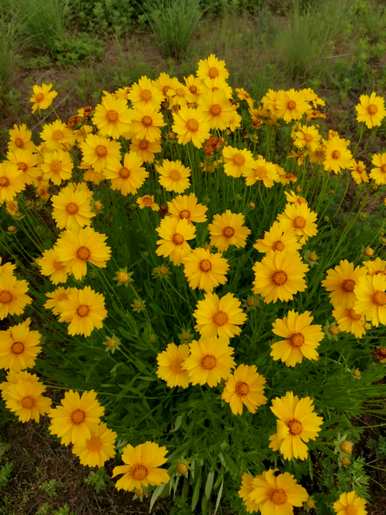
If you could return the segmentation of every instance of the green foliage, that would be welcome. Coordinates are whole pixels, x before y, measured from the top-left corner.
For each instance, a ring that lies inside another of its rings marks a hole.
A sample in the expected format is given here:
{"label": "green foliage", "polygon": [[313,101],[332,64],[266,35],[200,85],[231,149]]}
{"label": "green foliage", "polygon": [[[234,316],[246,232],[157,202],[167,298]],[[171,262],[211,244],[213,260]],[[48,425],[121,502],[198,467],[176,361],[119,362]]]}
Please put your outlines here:
{"label": "green foliage", "polygon": [[45,480],[40,486],[40,489],[45,493],[51,498],[56,496],[58,491],[59,483],[59,481],[55,479]]}
{"label": "green foliage", "polygon": [[45,50],[52,51],[55,47],[56,42],[63,38],[65,30],[65,3],[61,0],[20,0],[19,9],[19,15],[21,26],[21,33],[29,46],[37,50]]}
{"label": "green foliage", "polygon": [[11,478],[12,473],[13,469],[13,464],[9,462],[6,463],[0,466],[0,491],[6,487]]}
{"label": "green foliage", "polygon": [[74,65],[83,60],[90,58],[97,60],[102,57],[104,49],[102,42],[97,38],[85,33],[80,33],[72,36],[67,35],[60,39],[56,40],[53,50],[54,57],[59,64],[64,65]]}
{"label": "green foliage", "polygon": [[7,89],[14,75],[17,59],[17,53],[15,28],[13,24],[0,16],[0,35],[1,33],[0,42],[0,94]]}
{"label": "green foliage", "polygon": [[107,489],[111,482],[111,480],[104,468],[101,468],[95,471],[91,471],[85,479],[84,482],[93,488],[97,494]]}

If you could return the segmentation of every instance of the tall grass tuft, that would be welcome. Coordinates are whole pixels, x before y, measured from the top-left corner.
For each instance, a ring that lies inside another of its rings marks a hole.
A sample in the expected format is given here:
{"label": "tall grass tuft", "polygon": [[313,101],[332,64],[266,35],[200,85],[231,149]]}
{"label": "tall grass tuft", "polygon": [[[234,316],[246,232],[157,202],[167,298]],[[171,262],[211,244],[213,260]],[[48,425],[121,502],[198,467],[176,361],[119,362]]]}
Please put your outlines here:
{"label": "tall grass tuft", "polygon": [[6,21],[0,18],[0,35],[1,33],[0,42],[0,93],[4,91],[8,86],[13,76],[16,62],[16,35],[14,26]]}
{"label": "tall grass tuft", "polygon": [[38,49],[44,49],[50,51],[54,49],[57,41],[63,38],[65,30],[65,14],[66,2],[62,0],[21,0],[20,3],[22,15],[22,31],[28,45]]}
{"label": "tall grass tuft", "polygon": [[199,0],[148,0],[145,5],[146,7],[146,17],[151,28],[157,40],[157,43],[165,57],[172,57],[179,59],[186,53],[193,33],[197,26],[202,16]]}

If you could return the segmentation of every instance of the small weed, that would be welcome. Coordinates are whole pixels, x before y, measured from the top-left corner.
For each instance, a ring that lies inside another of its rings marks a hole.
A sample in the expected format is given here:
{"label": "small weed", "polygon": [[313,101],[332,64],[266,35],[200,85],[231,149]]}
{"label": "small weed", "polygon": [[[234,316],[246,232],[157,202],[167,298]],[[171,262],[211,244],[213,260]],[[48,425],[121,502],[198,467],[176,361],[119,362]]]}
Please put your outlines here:
{"label": "small weed", "polygon": [[91,486],[97,493],[104,491],[108,487],[110,480],[109,476],[107,474],[105,469],[101,468],[96,471],[91,471],[84,481],[87,485]]}

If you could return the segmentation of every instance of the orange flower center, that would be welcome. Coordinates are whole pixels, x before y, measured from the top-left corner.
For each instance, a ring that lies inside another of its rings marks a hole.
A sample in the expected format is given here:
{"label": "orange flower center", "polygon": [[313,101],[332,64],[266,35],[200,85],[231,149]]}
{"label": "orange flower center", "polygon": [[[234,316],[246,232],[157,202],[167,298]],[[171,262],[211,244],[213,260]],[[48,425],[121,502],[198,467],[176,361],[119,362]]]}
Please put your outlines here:
{"label": "orange flower center", "polygon": [[303,229],[306,225],[306,220],[301,216],[296,216],[293,221],[293,226],[298,229]]}
{"label": "orange flower center", "polygon": [[148,206],[152,206],[153,202],[153,200],[151,196],[146,195],[142,197],[142,201],[144,205]]}
{"label": "orange flower center", "polygon": [[356,321],[361,319],[361,315],[356,313],[353,309],[347,309],[346,312],[347,316],[352,320]]}
{"label": "orange flower center", "polygon": [[53,268],[58,271],[64,269],[65,267],[60,261],[56,261],[56,259],[53,263]]}
{"label": "orange flower center", "polygon": [[149,147],[149,142],[145,139],[139,141],[138,146],[140,150],[147,150]]}
{"label": "orange flower center", "polygon": [[224,325],[228,322],[229,318],[227,314],[223,311],[219,310],[219,311],[215,313],[212,319],[215,325],[220,326],[220,327]]}
{"label": "orange flower center", "polygon": [[147,476],[148,475],[148,471],[147,467],[141,464],[136,464],[138,465],[133,466],[131,473],[132,476],[134,480],[140,481],[144,480]]}
{"label": "orange flower center", "polygon": [[185,209],[180,212],[179,217],[182,219],[190,219],[191,214],[189,210],[188,210]]}
{"label": "orange flower center", "polygon": [[232,160],[235,165],[238,166],[243,166],[245,163],[245,157],[241,154],[236,154],[233,158]]}
{"label": "orange flower center", "polygon": [[382,306],[386,305],[386,293],[382,291],[378,290],[376,290],[373,295],[372,297],[374,304],[379,305],[377,306]]}
{"label": "orange flower center", "polygon": [[289,100],[287,103],[287,109],[290,110],[294,110],[296,107],[296,102],[293,100]]}
{"label": "orange flower center", "polygon": [[185,371],[184,370],[182,367],[182,362],[184,361],[178,358],[176,359],[170,363],[170,368],[174,374],[181,374]]}
{"label": "orange flower center", "polygon": [[219,72],[217,68],[215,67],[210,67],[208,71],[208,76],[212,79],[213,79],[219,76]]}
{"label": "orange flower center", "polygon": [[272,276],[272,281],[275,285],[280,286],[286,283],[288,278],[287,274],[283,271],[279,270],[279,271],[274,272]]}
{"label": "orange flower center", "polygon": [[72,215],[76,214],[79,210],[79,208],[77,204],[73,202],[71,202],[66,205],[66,210],[68,214]]}
{"label": "orange flower center", "polygon": [[222,110],[220,104],[214,104],[210,107],[209,111],[211,115],[216,116],[220,115]]}
{"label": "orange flower center", "polygon": [[235,388],[237,395],[242,396],[246,396],[249,392],[249,387],[247,383],[243,382],[237,382]]}
{"label": "orange flower center", "polygon": [[119,113],[114,110],[108,110],[106,113],[106,117],[108,121],[113,123],[118,121],[119,117]]}
{"label": "orange flower center", "polygon": [[119,171],[119,175],[122,179],[126,179],[129,178],[130,174],[130,170],[128,168],[124,167],[122,167]]}
{"label": "orange flower center", "polygon": [[79,317],[85,317],[89,314],[90,310],[89,306],[87,305],[82,304],[78,306],[77,310],[76,310]]}
{"label": "orange flower center", "polygon": [[19,341],[17,341],[12,344],[11,349],[12,353],[18,355],[22,354],[24,351],[25,347],[23,343]]}
{"label": "orange flower center", "polygon": [[148,115],[145,115],[142,119],[142,124],[146,127],[148,127],[152,126],[153,122],[152,118]]}
{"label": "orange flower center", "polygon": [[290,340],[290,344],[294,347],[301,347],[304,343],[304,336],[300,333],[295,333],[288,339]]}
{"label": "orange flower center", "polygon": [[308,143],[309,143],[313,140],[313,136],[310,134],[304,134],[304,140]]}
{"label": "orange flower center", "polygon": [[196,132],[199,128],[199,124],[197,120],[192,118],[187,120],[186,125],[187,129],[192,132]]}
{"label": "orange flower center", "polygon": [[216,357],[208,354],[209,355],[205,355],[201,360],[201,367],[207,370],[211,370],[216,367],[217,361]]}
{"label": "orange flower center", "polygon": [[222,233],[225,238],[231,238],[235,233],[235,232],[234,228],[230,226],[227,226],[223,228]]}
{"label": "orange flower center", "polygon": [[179,181],[181,179],[181,175],[180,171],[176,169],[173,169],[169,171],[169,178],[173,181]]}
{"label": "orange flower center", "polygon": [[293,420],[288,421],[287,425],[291,434],[294,435],[299,435],[302,431],[303,430],[302,423],[299,421],[295,419],[291,419]]}
{"label": "orange flower center", "polygon": [[102,448],[102,442],[100,437],[96,436],[91,436],[91,438],[87,441],[86,445],[89,451],[94,452],[99,452]]}
{"label": "orange flower center", "polygon": [[370,104],[369,106],[368,104],[367,110],[369,115],[375,115],[377,112],[378,111],[378,107],[374,104]]}
{"label": "orange flower center", "polygon": [[381,165],[380,169],[382,173],[386,173],[386,163],[382,165]]}
{"label": "orange flower center", "polygon": [[189,91],[193,94],[197,94],[198,90],[196,86],[194,85],[192,85],[189,87]]}
{"label": "orange flower center", "polygon": [[212,265],[210,261],[208,259],[204,259],[200,261],[199,266],[200,270],[204,272],[208,272],[212,269]]}
{"label": "orange flower center", "polygon": [[84,246],[80,246],[82,247],[79,247],[76,253],[77,257],[81,260],[86,261],[89,259],[91,254],[89,249],[86,247]]}
{"label": "orange flower center", "polygon": [[287,496],[286,492],[282,489],[276,489],[272,491],[270,498],[273,504],[274,503],[276,505],[280,505],[285,504],[287,500]]}
{"label": "orange flower center", "polygon": [[22,138],[18,137],[16,137],[14,142],[16,147],[21,148],[25,147],[24,146],[24,142]]}
{"label": "orange flower center", "polygon": [[57,160],[53,160],[50,164],[50,168],[51,172],[55,173],[59,173],[60,172],[62,168],[62,164],[61,161]]}
{"label": "orange flower center", "polygon": [[106,156],[108,152],[106,146],[102,145],[97,145],[95,151],[98,157],[101,158],[106,157]]}
{"label": "orange flower center", "polygon": [[59,130],[54,130],[52,134],[52,138],[55,140],[60,140],[64,138],[64,134],[63,131],[58,129]]}
{"label": "orange flower center", "polygon": [[253,170],[256,177],[261,178],[263,178],[267,176],[267,171],[266,167],[262,166],[256,166]]}
{"label": "orange flower center", "polygon": [[86,417],[86,413],[83,410],[79,409],[75,409],[71,414],[71,419],[72,423],[76,425],[80,425],[84,421]]}
{"label": "orange flower center", "polygon": [[2,304],[6,304],[10,303],[13,299],[13,295],[10,291],[6,290],[1,290],[0,293],[0,303]]}
{"label": "orange flower center", "polygon": [[278,240],[279,241],[274,242],[272,246],[272,249],[276,251],[283,251],[285,247],[285,246],[282,241]]}
{"label": "orange flower center", "polygon": [[185,239],[183,235],[179,233],[175,233],[172,238],[173,243],[176,245],[182,245],[184,243]]}
{"label": "orange flower center", "polygon": [[335,150],[331,153],[331,157],[336,160],[340,158],[341,154],[339,150]]}
{"label": "orange flower center", "polygon": [[40,92],[35,95],[35,102],[40,103],[38,102],[42,102],[44,98],[44,94],[41,92]]}
{"label": "orange flower center", "polygon": [[345,515],[358,515],[358,512],[356,507],[352,505],[349,505],[345,507]]}
{"label": "orange flower center", "polygon": [[0,187],[8,187],[10,183],[10,182],[8,178],[4,176],[0,177]]}
{"label": "orange flower center", "polygon": [[152,94],[150,90],[146,89],[145,89],[141,91],[139,97],[140,95],[141,100],[143,100],[145,102],[149,102],[152,98]]}
{"label": "orange flower center", "polygon": [[352,292],[354,289],[355,285],[355,281],[351,279],[347,279],[342,282],[342,289],[346,292]]}
{"label": "orange flower center", "polygon": [[19,170],[23,172],[26,172],[28,169],[28,164],[23,162],[19,162],[17,165],[18,169]]}
{"label": "orange flower center", "polygon": [[34,398],[30,396],[25,396],[27,397],[22,398],[21,402],[21,406],[25,409],[32,409],[35,405],[35,400]]}

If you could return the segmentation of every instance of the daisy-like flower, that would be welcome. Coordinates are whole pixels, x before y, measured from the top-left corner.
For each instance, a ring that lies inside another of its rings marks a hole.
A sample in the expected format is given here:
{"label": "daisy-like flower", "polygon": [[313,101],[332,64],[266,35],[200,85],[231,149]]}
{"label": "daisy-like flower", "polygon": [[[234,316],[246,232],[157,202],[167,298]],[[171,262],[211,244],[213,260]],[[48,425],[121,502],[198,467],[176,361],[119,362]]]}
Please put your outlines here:
{"label": "daisy-like flower", "polygon": [[382,324],[386,324],[386,274],[376,274],[371,276],[367,275],[361,276],[355,286],[354,295],[355,296],[354,307],[355,312],[362,315],[375,326]]}
{"label": "daisy-like flower", "polygon": [[92,390],[85,392],[80,395],[78,392],[70,390],[66,392],[60,404],[56,407],[50,410],[49,414],[51,421],[49,428],[51,434],[59,437],[62,444],[67,445],[71,443],[76,444],[83,443],[91,437],[92,433],[100,423],[100,419],[104,414],[104,409],[98,401],[96,392]]}
{"label": "daisy-like flower", "polygon": [[[373,154],[372,161],[373,167],[370,172],[370,176],[373,181],[378,185],[386,185],[386,152],[381,153]],[[0,199],[1,201],[1,196]]]}
{"label": "daisy-like flower", "polygon": [[244,248],[246,244],[246,240],[251,231],[248,227],[245,226],[245,218],[243,214],[239,213],[234,213],[227,209],[224,213],[214,215],[212,222],[209,226],[210,240],[211,245],[217,247],[220,251],[224,251],[233,245],[238,248]]}
{"label": "daisy-like flower", "polygon": [[321,141],[321,136],[317,127],[312,125],[310,126],[300,125],[296,126],[292,132],[292,136],[294,144],[297,148],[313,151],[320,147]]}
{"label": "daisy-like flower", "polygon": [[96,215],[91,206],[92,194],[85,183],[70,183],[60,190],[58,194],[53,196],[51,200],[53,207],[53,217],[59,229],[64,229],[74,230],[91,224],[91,220]]}
{"label": "daisy-like flower", "polygon": [[29,328],[31,320],[28,319],[5,330],[0,332],[0,368],[18,371],[28,368],[33,368],[36,358],[41,349],[40,343],[41,337],[39,332]]}
{"label": "daisy-like flower", "polygon": [[312,324],[313,318],[310,312],[306,311],[300,314],[290,310],[285,318],[275,320],[273,327],[273,333],[284,339],[272,344],[271,351],[271,355],[274,360],[280,360],[287,366],[292,367],[306,359],[315,360],[319,359],[317,348],[324,335],[321,326],[316,324]]}
{"label": "daisy-like flower", "polygon": [[301,119],[308,109],[309,107],[307,102],[302,92],[294,89],[290,89],[285,91],[279,91],[277,96],[276,105],[276,115],[281,118],[286,122],[290,122],[294,120],[298,120]]}
{"label": "daisy-like flower", "polygon": [[116,141],[112,141],[105,137],[93,134],[89,134],[86,138],[84,142],[80,145],[82,153],[82,164],[86,167],[91,167],[97,172],[102,172],[106,169],[113,168],[116,164],[120,162],[120,144]]}
{"label": "daisy-like flower", "polygon": [[40,166],[44,179],[53,181],[51,182],[58,186],[62,181],[70,179],[72,174],[73,166],[73,162],[70,153],[62,150],[55,150],[51,152],[44,152],[43,157],[43,161]]}
{"label": "daisy-like flower", "polygon": [[7,161],[3,161],[5,162],[0,162],[0,206],[5,202],[13,201],[17,194],[21,192],[26,186],[26,182],[22,172],[18,168],[17,164]]}
{"label": "daisy-like flower", "polygon": [[185,361],[183,365],[188,372],[190,381],[193,385],[202,385],[206,384],[211,387],[216,386],[222,379],[226,379],[230,374],[231,370],[235,364],[233,357],[233,348],[224,339],[210,338],[206,338],[198,341],[193,341],[189,346],[190,352],[189,356]]}
{"label": "daisy-like flower", "polygon": [[212,254],[210,251],[204,248],[196,248],[184,258],[183,262],[185,275],[191,288],[197,288],[206,291],[211,291],[220,284],[225,284],[227,280],[226,275],[229,269],[229,265],[226,259],[219,253]]}
{"label": "daisy-like flower", "polygon": [[198,199],[194,193],[184,195],[178,195],[171,200],[167,203],[168,207],[168,213],[169,215],[178,219],[185,219],[192,223],[198,223],[205,222],[207,218],[206,213],[208,208],[205,205],[198,203]]}
{"label": "daisy-like flower", "polygon": [[38,167],[39,160],[36,152],[32,149],[15,149],[7,153],[8,162],[16,164],[18,169],[22,174],[24,180],[26,184],[32,184],[39,174]]}
{"label": "daisy-like flower", "polygon": [[195,235],[195,226],[185,219],[177,219],[173,217],[167,216],[161,222],[157,230],[157,232],[160,238],[157,242],[157,248],[156,253],[158,256],[169,257],[175,264],[179,264],[191,251],[188,241],[194,239]]}
{"label": "daisy-like flower", "polygon": [[56,304],[56,309],[58,312],[60,321],[68,323],[68,335],[78,335],[89,336],[94,329],[99,329],[103,326],[103,322],[107,315],[105,307],[104,296],[94,291],[88,285],[82,289],[72,288],[66,290],[64,298],[62,298]]}
{"label": "daisy-like flower", "polygon": [[348,141],[338,136],[339,135],[330,131],[329,138],[325,141],[324,150],[324,158],[323,165],[326,171],[330,171],[337,174],[342,172],[345,169],[350,169],[352,165],[352,154],[348,147]]}
{"label": "daisy-like flower", "polygon": [[200,111],[196,109],[185,107],[181,107],[173,116],[174,122],[172,128],[177,135],[178,142],[181,144],[186,144],[190,142],[197,148],[201,148],[205,140],[209,139],[209,124],[204,114]]}
{"label": "daisy-like flower", "polygon": [[211,81],[218,80],[226,81],[229,76],[229,72],[226,68],[225,61],[218,59],[214,54],[210,54],[207,59],[201,60],[198,62],[197,77],[203,81],[208,85],[210,85]]}
{"label": "daisy-like flower", "polygon": [[274,302],[278,300],[285,301],[291,300],[297,292],[305,291],[307,285],[304,277],[309,268],[306,264],[302,262],[300,255],[297,253],[285,252],[275,252],[267,254],[260,262],[256,262],[253,268],[255,274],[255,278],[253,286],[253,292],[262,295],[265,303]]}
{"label": "daisy-like flower", "polygon": [[315,236],[317,233],[317,223],[316,225],[317,214],[309,208],[306,203],[298,204],[292,203],[288,203],[283,213],[278,216],[278,221],[283,228],[288,231],[293,231],[302,244],[306,242],[311,237]]}
{"label": "daisy-like flower", "polygon": [[369,95],[361,95],[359,98],[359,102],[355,107],[357,115],[357,121],[364,123],[369,129],[380,126],[383,120],[386,115],[386,111],[383,97],[379,96],[374,92]]}
{"label": "daisy-like flower", "polygon": [[357,161],[354,160],[351,169],[351,175],[353,179],[356,184],[360,184],[369,182],[369,176],[368,176],[364,162],[359,160]]}
{"label": "daisy-like flower", "polygon": [[345,492],[340,495],[337,501],[334,502],[333,506],[334,512],[338,515],[367,515],[366,500],[362,498],[354,491]]}
{"label": "daisy-like flower", "polygon": [[198,110],[202,115],[206,121],[210,129],[224,130],[232,125],[232,119],[234,115],[234,107],[230,101],[228,96],[222,88],[218,89],[212,90],[204,90],[198,102]]}
{"label": "daisy-like flower", "polygon": [[133,136],[130,147],[130,151],[135,153],[141,158],[143,162],[148,162],[150,163],[154,161],[155,155],[161,151],[161,141],[159,140],[154,141],[150,141],[145,138],[140,139]]}
{"label": "daisy-like flower", "polygon": [[225,146],[223,149],[224,171],[226,175],[237,178],[243,175],[248,175],[249,171],[252,169],[254,162],[252,154],[249,150],[245,149],[240,149],[229,146]]}
{"label": "daisy-like flower", "polygon": [[284,229],[283,225],[278,222],[274,222],[269,230],[264,233],[264,237],[255,241],[254,248],[260,252],[264,253],[275,252],[294,252],[298,251],[301,245],[294,232],[288,229]]}
{"label": "daisy-like flower", "polygon": [[206,293],[205,298],[197,302],[197,306],[194,312],[194,316],[196,320],[197,328],[203,338],[215,338],[216,336],[228,340],[233,337],[239,335],[241,331],[241,327],[245,322],[247,318],[246,314],[242,311],[240,302],[232,293],[228,293],[221,297],[213,293]]}
{"label": "daisy-like flower", "polygon": [[238,415],[242,415],[244,405],[248,411],[252,413],[256,412],[258,407],[266,403],[266,398],[264,394],[264,387],[266,380],[262,375],[258,373],[254,365],[248,365],[240,364],[235,370],[231,376],[226,381],[222,395],[222,399],[229,404],[233,414]]}
{"label": "daisy-like flower", "polygon": [[364,274],[364,270],[360,267],[356,267],[346,259],[344,259],[334,268],[328,270],[326,277],[322,282],[322,284],[329,293],[331,302],[335,307],[338,306],[353,307],[356,299],[354,290],[359,280]]}
{"label": "daisy-like flower", "polygon": [[18,373],[9,380],[7,379],[7,383],[1,388],[2,392],[2,396],[8,409],[14,413],[22,423],[32,421],[39,422],[41,416],[45,415],[49,410],[51,406],[51,400],[43,395],[46,390],[45,386],[39,383],[36,376],[30,377],[25,377],[23,373]]}
{"label": "daisy-like flower", "polygon": [[100,468],[104,466],[105,462],[114,457],[115,453],[115,447],[116,433],[110,429],[104,423],[100,423],[90,430],[90,436],[85,439],[78,440],[73,446],[72,451],[78,457],[80,462],[83,466],[96,467]]}
{"label": "daisy-like flower", "polygon": [[45,124],[41,132],[41,137],[44,142],[43,148],[47,150],[68,150],[74,145],[75,141],[75,136],[72,130],[65,124],[60,120],[56,120],[49,124]]}
{"label": "daisy-like flower", "polygon": [[31,303],[32,299],[27,295],[28,287],[27,281],[18,279],[11,273],[3,273],[0,273],[0,320],[9,315],[21,315],[27,305]]}
{"label": "daisy-like flower", "polygon": [[190,180],[191,172],[189,168],[183,165],[181,161],[177,160],[176,161],[172,161],[164,159],[160,165],[156,165],[156,169],[159,175],[159,183],[168,191],[172,192],[181,193],[185,191],[190,185]]}
{"label": "daisy-like flower", "polygon": [[189,104],[197,104],[204,89],[204,86],[201,80],[197,77],[193,75],[188,75],[190,76],[184,77],[184,83],[188,90],[187,95],[187,100]]}
{"label": "daisy-like flower", "polygon": [[50,278],[51,282],[56,285],[56,284],[65,283],[68,277],[68,269],[64,263],[59,259],[56,247],[54,247],[43,252],[42,256],[36,260],[36,262],[40,268],[41,274]]}
{"label": "daisy-like flower", "polygon": [[142,158],[134,152],[126,153],[123,159],[123,164],[119,163],[115,163],[114,167],[110,169],[106,169],[104,172],[105,177],[111,180],[111,188],[120,192],[126,196],[129,194],[135,194],[144,183],[149,174],[143,166]]}
{"label": "daisy-like flower", "polygon": [[155,202],[155,200],[154,195],[144,195],[142,196],[137,198],[136,202],[138,206],[142,209],[147,208],[149,208],[154,211],[158,211],[159,210],[159,206],[157,202]]}
{"label": "daisy-like flower", "polygon": [[365,315],[357,313],[354,308],[336,305],[333,311],[333,315],[340,330],[345,332],[349,332],[358,338],[362,337],[366,331]]}
{"label": "daisy-like flower", "polygon": [[118,139],[127,133],[130,127],[130,112],[127,103],[124,99],[117,98],[114,94],[105,93],[100,104],[96,105],[93,118],[93,121],[102,136],[108,136],[114,139]]}
{"label": "daisy-like flower", "polygon": [[128,96],[128,98],[135,107],[138,106],[146,107],[147,106],[157,109],[159,109],[162,101],[163,100],[163,96],[160,90],[157,86],[157,83],[145,76],[142,76],[138,81],[131,86]]}
{"label": "daisy-like flower", "polygon": [[285,396],[273,399],[272,403],[271,410],[277,418],[277,432],[270,437],[270,448],[275,451],[279,451],[286,460],[295,459],[305,460],[308,455],[307,441],[315,440],[319,434],[323,419],[315,413],[314,409],[313,400],[309,397],[299,398],[291,392],[287,392]]}
{"label": "daisy-like flower", "polygon": [[161,140],[161,129],[165,123],[162,114],[155,108],[151,106],[141,106],[137,105],[131,112],[131,128],[132,134],[135,134],[136,138],[145,139],[151,142]]}
{"label": "daisy-like flower", "polygon": [[50,82],[49,84],[44,83],[40,85],[33,85],[33,92],[30,101],[32,105],[32,112],[34,113],[38,110],[44,110],[48,108],[56,97],[58,93],[53,89],[52,90],[53,86]]}
{"label": "daisy-like flower", "polygon": [[79,228],[81,229],[66,230],[60,237],[55,245],[59,259],[66,267],[69,273],[73,274],[76,279],[80,279],[87,274],[87,264],[90,263],[100,268],[105,268],[111,256],[111,250],[106,243],[106,235],[96,232],[91,227]]}
{"label": "daisy-like flower", "polygon": [[253,513],[259,511],[259,506],[250,496],[253,490],[253,486],[254,478],[250,473],[243,473],[241,477],[241,483],[240,488],[238,492],[239,497],[241,498],[244,503],[245,510],[249,513]]}
{"label": "daisy-like flower", "polygon": [[184,361],[189,357],[189,345],[185,344],[177,346],[174,342],[167,345],[166,349],[157,355],[157,376],[166,382],[167,386],[171,388],[179,386],[185,389],[189,384],[189,376],[187,371],[183,366]]}
{"label": "daisy-like flower", "polygon": [[17,125],[15,124],[12,129],[9,130],[9,135],[8,150],[11,151],[16,149],[34,150],[35,146],[32,140],[32,131],[24,124]]}
{"label": "daisy-like flower", "polygon": [[123,465],[114,467],[112,477],[121,476],[116,483],[116,488],[119,490],[133,491],[138,495],[142,495],[143,489],[149,486],[158,486],[169,482],[169,475],[166,469],[161,468],[167,461],[166,455],[167,451],[166,447],[160,446],[154,442],[148,441],[144,443],[136,446],[128,445],[123,449],[122,456]]}
{"label": "daisy-like flower", "polygon": [[263,182],[264,186],[271,189],[275,181],[276,183],[279,179],[277,169],[277,165],[266,160],[262,157],[260,155],[257,159],[253,160],[252,166],[244,171],[243,176],[244,174],[246,185],[251,186],[259,181]]}

